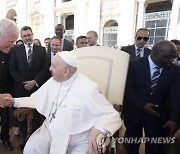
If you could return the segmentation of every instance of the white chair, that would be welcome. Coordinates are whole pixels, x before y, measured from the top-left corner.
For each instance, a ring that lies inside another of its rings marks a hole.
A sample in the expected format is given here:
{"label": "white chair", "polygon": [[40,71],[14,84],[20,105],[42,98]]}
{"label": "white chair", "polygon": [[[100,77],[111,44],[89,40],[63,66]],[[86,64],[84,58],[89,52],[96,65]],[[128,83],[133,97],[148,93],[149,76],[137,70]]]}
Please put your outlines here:
{"label": "white chair", "polygon": [[[123,99],[126,80],[127,73],[128,69],[130,55],[120,50],[107,47],[93,46],[95,47],[87,47],[76,49],[71,52],[75,53],[78,59],[78,71],[89,77],[92,80],[98,83],[99,83],[103,90],[106,97],[118,111],[120,111],[119,107],[123,105],[122,104]],[[112,149],[115,145],[113,141],[111,144]],[[116,149],[113,150],[116,151]]]}

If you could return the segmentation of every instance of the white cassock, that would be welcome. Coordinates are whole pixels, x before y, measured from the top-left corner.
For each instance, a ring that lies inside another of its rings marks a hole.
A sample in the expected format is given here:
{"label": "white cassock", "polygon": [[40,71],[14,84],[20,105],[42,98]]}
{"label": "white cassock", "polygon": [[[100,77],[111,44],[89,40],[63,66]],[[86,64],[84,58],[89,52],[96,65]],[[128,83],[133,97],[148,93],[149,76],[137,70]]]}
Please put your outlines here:
{"label": "white cassock", "polygon": [[[102,93],[98,85],[89,79],[85,76],[81,74],[76,72],[71,78],[66,81],[61,83],[56,81],[51,78],[34,93],[30,97],[16,98],[14,106],[17,107],[25,107],[36,108],[38,112],[44,115],[46,119],[41,127],[36,131],[32,134],[26,145],[24,150],[24,154],[63,154],[67,153],[74,154],[84,154],[88,153],[88,139],[91,127],[96,127],[104,129],[113,134],[120,128],[121,124],[121,120],[118,112],[116,112],[111,104],[110,104]],[[57,110],[54,119],[52,114]]]}

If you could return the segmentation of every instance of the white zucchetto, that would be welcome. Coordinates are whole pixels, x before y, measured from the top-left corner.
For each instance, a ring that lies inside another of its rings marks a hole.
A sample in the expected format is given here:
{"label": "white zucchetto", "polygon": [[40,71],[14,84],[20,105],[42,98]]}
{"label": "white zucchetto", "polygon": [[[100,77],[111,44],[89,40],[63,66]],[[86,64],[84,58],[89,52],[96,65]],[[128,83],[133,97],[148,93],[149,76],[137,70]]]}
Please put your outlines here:
{"label": "white zucchetto", "polygon": [[76,54],[74,54],[69,51],[61,51],[63,52],[58,52],[58,54],[63,60],[63,61],[73,67],[76,67],[77,69],[77,57],[74,55]]}

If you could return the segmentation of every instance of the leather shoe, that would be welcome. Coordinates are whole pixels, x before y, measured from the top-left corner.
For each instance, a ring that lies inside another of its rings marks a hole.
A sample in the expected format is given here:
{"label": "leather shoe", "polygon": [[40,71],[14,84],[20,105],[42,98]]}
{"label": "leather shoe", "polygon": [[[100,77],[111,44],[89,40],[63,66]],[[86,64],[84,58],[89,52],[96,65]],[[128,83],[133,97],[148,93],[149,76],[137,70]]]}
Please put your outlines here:
{"label": "leather shoe", "polygon": [[26,143],[26,139],[22,138],[22,139],[18,147],[18,148],[22,150],[23,149],[24,149]]}
{"label": "leather shoe", "polygon": [[12,151],[13,149],[13,147],[9,140],[3,140],[3,142],[2,140],[3,144],[7,150]]}

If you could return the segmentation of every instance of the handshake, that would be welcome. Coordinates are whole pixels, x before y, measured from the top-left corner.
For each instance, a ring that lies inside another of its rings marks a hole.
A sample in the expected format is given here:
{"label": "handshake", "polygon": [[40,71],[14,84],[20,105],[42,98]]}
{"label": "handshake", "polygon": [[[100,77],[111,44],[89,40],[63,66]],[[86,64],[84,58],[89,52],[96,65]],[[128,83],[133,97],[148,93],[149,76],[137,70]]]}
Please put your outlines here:
{"label": "handshake", "polygon": [[9,94],[5,94],[7,93],[3,94],[0,94],[0,108],[11,107],[14,103],[14,98]]}

